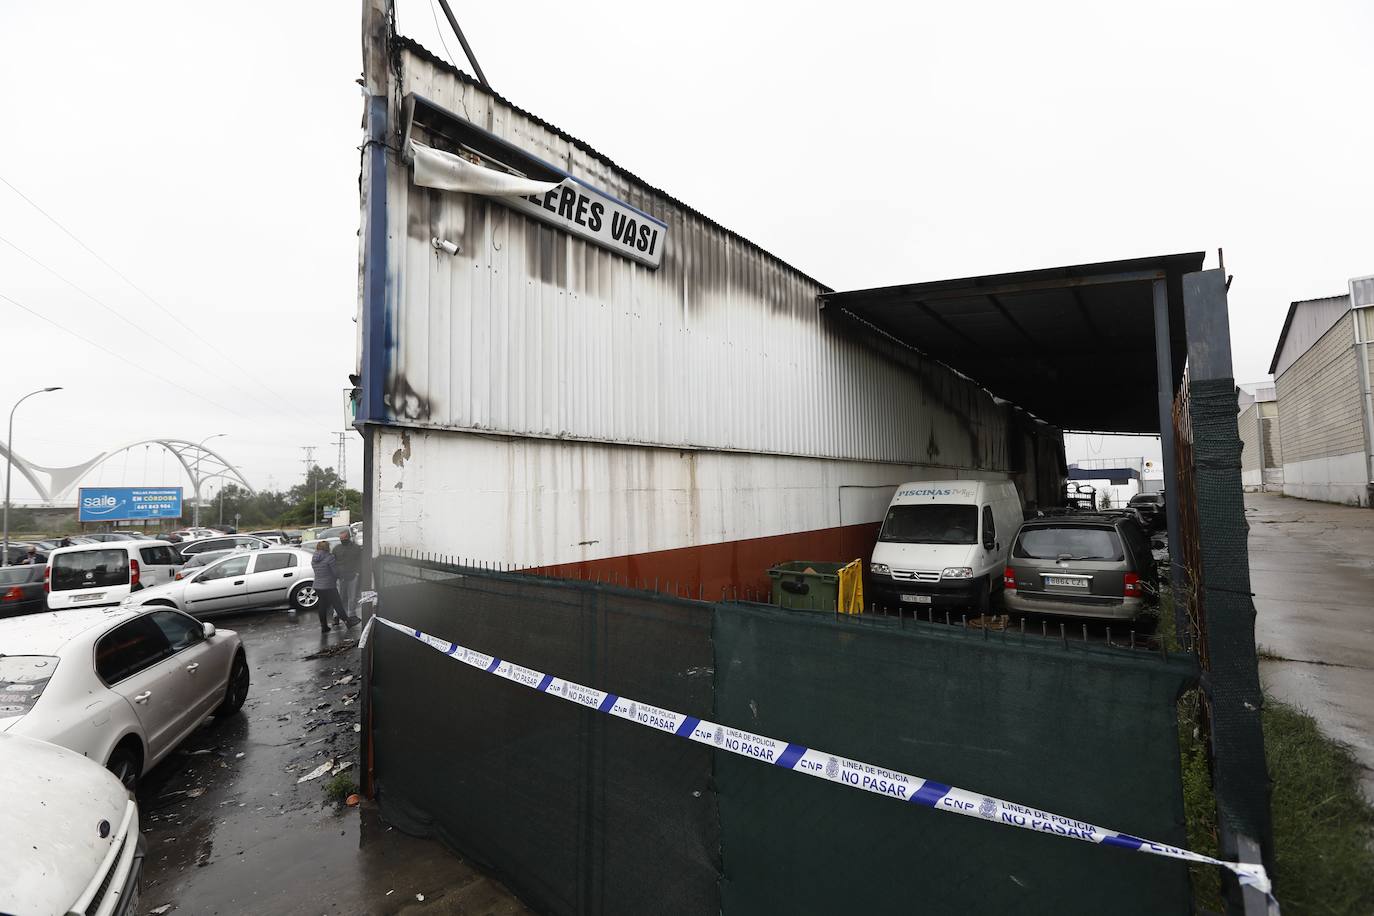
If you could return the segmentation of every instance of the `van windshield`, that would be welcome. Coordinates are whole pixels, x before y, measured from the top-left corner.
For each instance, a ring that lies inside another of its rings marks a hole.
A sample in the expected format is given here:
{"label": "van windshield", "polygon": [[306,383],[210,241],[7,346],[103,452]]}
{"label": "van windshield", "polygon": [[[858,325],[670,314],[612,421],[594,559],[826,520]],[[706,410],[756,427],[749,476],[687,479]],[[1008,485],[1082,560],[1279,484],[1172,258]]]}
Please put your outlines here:
{"label": "van windshield", "polygon": [[87,550],[57,555],[52,558],[51,589],[55,591],[107,587],[129,583],[128,553],[121,549],[103,550]]}
{"label": "van windshield", "polygon": [[880,531],[879,541],[901,543],[950,544],[975,544],[978,532],[978,511],[976,506],[960,504],[891,505]]}

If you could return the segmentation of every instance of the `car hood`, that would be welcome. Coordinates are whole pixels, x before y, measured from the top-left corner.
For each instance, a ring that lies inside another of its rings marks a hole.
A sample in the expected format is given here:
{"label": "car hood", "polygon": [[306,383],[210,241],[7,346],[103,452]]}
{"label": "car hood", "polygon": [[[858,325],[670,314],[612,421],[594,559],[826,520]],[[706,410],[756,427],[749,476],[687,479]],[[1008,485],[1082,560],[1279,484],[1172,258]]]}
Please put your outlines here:
{"label": "car hood", "polygon": [[[0,735],[0,772],[5,773],[5,804],[0,807],[0,913],[67,913],[90,883],[118,837],[130,800],[128,792],[112,774],[82,755],[47,743],[12,735]],[[109,822],[105,837],[101,838],[102,822]]]}
{"label": "car hood", "polygon": [[972,566],[971,559],[976,545],[966,544],[935,544],[880,542],[875,546],[872,561],[905,570],[939,572],[947,567]]}

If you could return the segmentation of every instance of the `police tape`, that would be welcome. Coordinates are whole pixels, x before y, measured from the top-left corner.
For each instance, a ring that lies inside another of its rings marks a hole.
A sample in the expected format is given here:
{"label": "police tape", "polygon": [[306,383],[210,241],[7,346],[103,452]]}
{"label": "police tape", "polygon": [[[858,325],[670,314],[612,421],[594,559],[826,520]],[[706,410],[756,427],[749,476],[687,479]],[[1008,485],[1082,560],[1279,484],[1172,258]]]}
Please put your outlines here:
{"label": "police tape", "polygon": [[365,647],[374,624],[381,624],[417,640],[446,655],[482,671],[596,711],[721,750],[853,788],[942,811],[1077,840],[1224,868],[1234,873],[1242,885],[1253,887],[1267,895],[1270,914],[1279,912],[1269,877],[1262,865],[1224,861],[1167,844],[1158,843],[1063,816],[773,738],[758,735],[585,686],[470,649],[378,616],[371,616],[360,637],[359,648]]}

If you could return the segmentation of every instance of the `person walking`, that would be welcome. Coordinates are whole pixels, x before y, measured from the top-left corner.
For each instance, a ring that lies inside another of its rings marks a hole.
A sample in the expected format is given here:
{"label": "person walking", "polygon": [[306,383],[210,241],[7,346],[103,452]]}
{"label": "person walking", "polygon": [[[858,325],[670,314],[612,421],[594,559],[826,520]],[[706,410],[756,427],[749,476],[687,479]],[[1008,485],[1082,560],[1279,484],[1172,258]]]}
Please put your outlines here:
{"label": "person walking", "polygon": [[337,561],[331,552],[327,541],[321,540],[316,544],[316,548],[311,560],[314,578],[313,586],[319,598],[317,609],[322,633],[327,633],[331,627],[328,610],[332,607],[338,621],[348,626],[352,625],[344,611],[338,589]]}
{"label": "person walking", "polygon": [[349,625],[360,622],[355,613],[358,596],[358,587],[362,556],[362,549],[352,541],[350,529],[346,528],[339,534],[340,542],[332,551],[336,563],[339,588]]}

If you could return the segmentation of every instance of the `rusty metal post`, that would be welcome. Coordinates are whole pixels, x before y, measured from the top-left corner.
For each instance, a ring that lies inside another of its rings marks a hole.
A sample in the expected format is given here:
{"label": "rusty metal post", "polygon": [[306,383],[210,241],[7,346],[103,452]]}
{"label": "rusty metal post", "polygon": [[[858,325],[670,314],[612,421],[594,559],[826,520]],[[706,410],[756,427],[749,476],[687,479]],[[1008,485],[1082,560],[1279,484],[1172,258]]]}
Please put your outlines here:
{"label": "rusty metal post", "polygon": [[1183,594],[1186,587],[1181,552],[1177,478],[1174,435],[1173,407],[1175,395],[1168,288],[1166,279],[1157,279],[1152,283],[1158,405],[1162,462],[1165,482],[1165,503],[1168,537],[1171,592],[1173,597],[1175,634],[1183,645],[1189,645],[1187,609]]}

